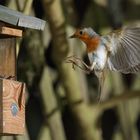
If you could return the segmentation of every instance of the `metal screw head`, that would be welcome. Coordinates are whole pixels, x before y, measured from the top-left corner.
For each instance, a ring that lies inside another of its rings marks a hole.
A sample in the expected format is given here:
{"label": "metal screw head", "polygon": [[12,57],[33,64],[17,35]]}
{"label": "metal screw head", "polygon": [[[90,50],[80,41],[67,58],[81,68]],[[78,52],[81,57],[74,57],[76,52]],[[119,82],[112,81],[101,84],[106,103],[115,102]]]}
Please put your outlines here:
{"label": "metal screw head", "polygon": [[13,116],[16,116],[19,110],[19,109],[16,103],[12,103],[11,106],[11,112]]}

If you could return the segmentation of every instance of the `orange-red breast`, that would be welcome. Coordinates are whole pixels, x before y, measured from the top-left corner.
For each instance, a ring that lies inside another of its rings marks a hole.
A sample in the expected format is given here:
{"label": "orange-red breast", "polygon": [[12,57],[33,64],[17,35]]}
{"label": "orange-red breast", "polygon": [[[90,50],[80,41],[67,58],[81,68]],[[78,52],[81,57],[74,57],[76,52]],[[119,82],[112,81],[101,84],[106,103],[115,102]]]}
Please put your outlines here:
{"label": "orange-red breast", "polygon": [[70,37],[73,38],[78,38],[83,41],[86,45],[88,56],[91,64],[90,66],[90,70],[93,71],[94,70],[96,75],[99,79],[99,81],[102,81],[104,68],[105,69],[106,68],[113,71],[118,71],[125,74],[130,73],[135,73],[139,71],[140,71],[140,28],[138,27],[125,27],[120,30],[116,30],[106,35],[102,36],[101,36],[95,32],[92,28],[85,28],[76,30],[76,32]]}

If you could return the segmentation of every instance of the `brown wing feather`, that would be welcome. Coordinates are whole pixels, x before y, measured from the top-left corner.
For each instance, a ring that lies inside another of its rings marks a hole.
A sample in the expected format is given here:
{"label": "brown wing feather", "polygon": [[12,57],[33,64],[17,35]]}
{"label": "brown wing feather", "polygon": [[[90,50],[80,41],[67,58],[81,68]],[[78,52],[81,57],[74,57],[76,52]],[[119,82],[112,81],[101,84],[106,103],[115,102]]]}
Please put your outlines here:
{"label": "brown wing feather", "polygon": [[140,29],[139,27],[129,28],[131,27],[126,28],[122,29],[122,31],[116,32],[108,35],[106,38],[108,38],[109,42],[109,43],[111,50],[110,56],[107,62],[108,66],[108,67],[110,70],[114,70],[119,71],[123,73],[135,73],[139,71],[140,71]]}

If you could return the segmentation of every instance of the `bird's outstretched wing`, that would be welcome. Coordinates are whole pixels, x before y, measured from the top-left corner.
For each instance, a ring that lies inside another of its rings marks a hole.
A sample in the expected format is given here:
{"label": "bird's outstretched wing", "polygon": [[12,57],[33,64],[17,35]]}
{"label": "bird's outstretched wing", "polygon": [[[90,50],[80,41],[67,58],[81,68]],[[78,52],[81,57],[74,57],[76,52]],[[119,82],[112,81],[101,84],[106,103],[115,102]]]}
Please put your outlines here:
{"label": "bird's outstretched wing", "polygon": [[106,36],[104,36],[102,37],[108,40],[106,43],[109,45],[110,52],[109,57],[107,61],[107,67],[111,70],[118,71],[124,73],[135,73],[140,71],[140,27],[126,27],[121,30],[116,30],[116,31],[111,33]]}

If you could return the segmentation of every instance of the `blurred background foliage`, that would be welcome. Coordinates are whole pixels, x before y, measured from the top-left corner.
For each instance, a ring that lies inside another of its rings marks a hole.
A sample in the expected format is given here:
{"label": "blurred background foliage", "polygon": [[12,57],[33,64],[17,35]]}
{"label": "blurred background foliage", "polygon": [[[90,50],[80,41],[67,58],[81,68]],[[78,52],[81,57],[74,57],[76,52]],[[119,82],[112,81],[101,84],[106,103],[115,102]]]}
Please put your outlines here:
{"label": "blurred background foliage", "polygon": [[46,27],[43,32],[32,30],[26,30],[23,38],[17,40],[17,58],[18,66],[17,68],[18,80],[26,82],[27,86],[26,105],[26,120],[27,128],[24,136],[1,136],[0,139],[5,140],[140,140],[140,99],[140,77],[139,73],[134,75],[125,75],[108,71],[106,78],[102,96],[102,100],[99,104],[97,101],[98,91],[98,81],[94,74],[87,75],[80,70],[79,69],[73,70],[70,64],[65,63],[65,58],[70,55],[75,55],[83,59],[87,63],[89,63],[84,45],[78,40],[71,40],[67,38],[73,33],[76,28],[85,27],[91,27],[100,34],[104,34],[109,32],[113,29],[120,28],[125,25],[140,26],[140,0],[21,0],[1,0],[0,4],[19,11],[25,14],[34,16],[46,20]]}

